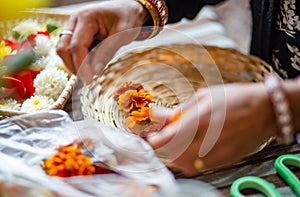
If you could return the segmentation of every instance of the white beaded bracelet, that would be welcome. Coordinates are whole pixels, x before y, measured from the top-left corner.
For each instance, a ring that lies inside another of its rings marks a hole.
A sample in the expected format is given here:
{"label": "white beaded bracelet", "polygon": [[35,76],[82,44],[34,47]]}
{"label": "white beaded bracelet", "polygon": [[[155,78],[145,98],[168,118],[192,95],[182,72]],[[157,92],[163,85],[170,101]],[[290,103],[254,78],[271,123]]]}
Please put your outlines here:
{"label": "white beaded bracelet", "polygon": [[269,97],[272,105],[276,121],[278,130],[277,132],[276,139],[277,143],[280,144],[288,145],[294,142],[295,138],[294,137],[294,129],[293,116],[290,108],[290,104],[286,94],[283,88],[281,79],[274,75],[269,75],[265,80],[264,84],[268,92]]}

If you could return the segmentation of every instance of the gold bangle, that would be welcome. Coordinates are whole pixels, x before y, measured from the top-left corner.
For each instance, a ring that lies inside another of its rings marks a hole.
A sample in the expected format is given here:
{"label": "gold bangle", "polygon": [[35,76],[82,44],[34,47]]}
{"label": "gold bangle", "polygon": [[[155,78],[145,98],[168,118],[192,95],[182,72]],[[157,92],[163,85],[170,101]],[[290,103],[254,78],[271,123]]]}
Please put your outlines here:
{"label": "gold bangle", "polygon": [[168,19],[168,10],[164,0],[135,0],[138,2],[146,8],[151,16],[151,18],[153,22],[153,27],[151,26],[152,27],[143,26],[140,34],[136,40],[142,40],[149,39],[153,37],[159,33],[162,28],[166,23]]}

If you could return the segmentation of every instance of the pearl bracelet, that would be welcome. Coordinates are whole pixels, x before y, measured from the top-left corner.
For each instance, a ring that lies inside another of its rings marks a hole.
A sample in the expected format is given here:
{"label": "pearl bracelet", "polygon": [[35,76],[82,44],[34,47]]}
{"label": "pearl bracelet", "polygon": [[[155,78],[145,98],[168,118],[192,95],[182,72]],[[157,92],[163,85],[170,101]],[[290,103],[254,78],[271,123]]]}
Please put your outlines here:
{"label": "pearl bracelet", "polygon": [[144,25],[139,35],[136,39],[137,40],[142,40],[149,39],[153,37],[158,34],[166,23],[168,19],[168,10],[164,0],[135,0],[144,6],[148,11],[151,16],[151,17]]}
{"label": "pearl bracelet", "polygon": [[290,108],[290,104],[286,94],[283,88],[281,79],[274,75],[270,75],[266,78],[264,83],[269,95],[270,101],[272,105],[276,121],[278,130],[277,132],[276,139],[277,143],[280,144],[288,145],[294,142],[294,129],[293,116]]}

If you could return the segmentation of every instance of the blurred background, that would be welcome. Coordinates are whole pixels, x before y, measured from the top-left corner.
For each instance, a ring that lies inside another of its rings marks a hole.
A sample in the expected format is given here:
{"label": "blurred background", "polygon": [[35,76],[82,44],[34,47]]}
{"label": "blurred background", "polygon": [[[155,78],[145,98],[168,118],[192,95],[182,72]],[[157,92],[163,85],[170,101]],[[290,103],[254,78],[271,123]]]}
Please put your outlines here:
{"label": "blurred background", "polygon": [[[241,51],[245,53],[249,53],[249,45],[251,37],[251,31],[252,21],[250,8],[249,4],[250,0],[228,0],[215,6],[210,6],[211,11],[216,15],[216,19],[224,28],[226,34],[235,44],[234,48],[236,48]],[[51,7],[60,7],[70,9],[75,9],[85,4],[88,4],[92,2],[97,2],[97,0],[54,0],[51,5]],[[199,20],[199,16],[198,18],[193,21]]]}
{"label": "blurred background", "polygon": [[[242,52],[247,53],[249,52],[249,46],[251,35],[251,31],[252,21],[249,0],[228,0],[215,6],[207,6],[209,9],[204,9],[199,13],[198,17],[191,21],[185,20],[183,19],[180,23],[167,26],[185,33],[194,38],[201,43],[215,45],[222,47],[229,47],[234,48]],[[29,0],[15,0],[13,2],[6,0],[0,0],[0,29],[3,25],[2,21],[19,17],[20,19],[21,12],[16,12],[28,8],[34,8],[47,7],[53,9],[66,9],[71,12],[87,4],[98,2],[104,0]]]}

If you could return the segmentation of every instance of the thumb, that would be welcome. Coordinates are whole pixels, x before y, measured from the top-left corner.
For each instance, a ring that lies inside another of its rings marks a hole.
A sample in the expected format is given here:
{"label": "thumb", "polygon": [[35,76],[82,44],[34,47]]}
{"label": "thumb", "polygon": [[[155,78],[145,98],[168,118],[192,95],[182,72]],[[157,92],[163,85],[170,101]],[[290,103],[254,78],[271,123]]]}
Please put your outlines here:
{"label": "thumb", "polygon": [[170,141],[176,136],[176,129],[174,129],[175,125],[175,123],[165,126],[162,130],[161,130],[157,132],[153,133],[149,135],[148,135],[146,139],[149,144],[154,148],[152,149],[157,149],[162,147],[168,143]]}
{"label": "thumb", "polygon": [[157,120],[161,122],[166,126],[161,130],[157,132],[155,132],[147,136],[146,140],[150,143],[154,149],[157,149],[163,146],[169,142],[176,134],[176,129],[177,125],[176,120],[180,118],[182,113],[181,113],[180,109],[173,109],[167,108],[160,106],[155,106],[151,108],[151,118]]}
{"label": "thumb", "polygon": [[156,105],[156,106],[151,107],[151,113],[150,115],[152,119],[157,120],[165,125],[168,121],[173,115],[174,114],[176,113],[176,110],[169,108],[164,107]]}

